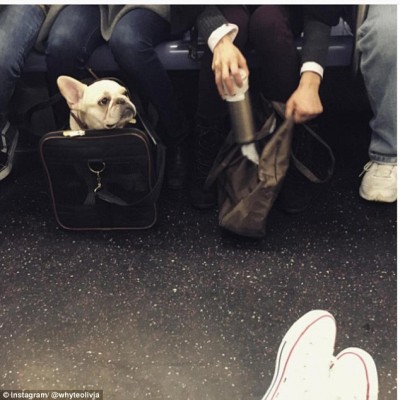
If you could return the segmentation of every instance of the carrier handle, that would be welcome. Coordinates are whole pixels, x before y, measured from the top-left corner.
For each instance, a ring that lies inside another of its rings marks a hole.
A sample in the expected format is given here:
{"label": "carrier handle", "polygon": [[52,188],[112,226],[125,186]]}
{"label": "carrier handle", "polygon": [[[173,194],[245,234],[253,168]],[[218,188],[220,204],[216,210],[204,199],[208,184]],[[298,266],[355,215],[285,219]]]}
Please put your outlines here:
{"label": "carrier handle", "polygon": [[115,195],[107,190],[103,189],[100,190],[95,193],[96,197],[111,204],[122,206],[129,206],[148,205],[153,203],[158,197],[160,193],[162,188],[165,166],[165,161],[166,157],[165,150],[165,146],[159,142],[157,145],[157,179],[151,191],[142,198],[132,202],[128,202],[124,200],[120,197]]}

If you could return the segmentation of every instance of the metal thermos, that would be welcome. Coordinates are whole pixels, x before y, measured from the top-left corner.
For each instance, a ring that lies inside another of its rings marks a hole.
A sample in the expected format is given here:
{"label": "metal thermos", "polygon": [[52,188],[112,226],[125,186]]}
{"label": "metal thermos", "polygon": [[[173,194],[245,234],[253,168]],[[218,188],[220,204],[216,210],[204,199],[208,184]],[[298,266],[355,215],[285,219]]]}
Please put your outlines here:
{"label": "metal thermos", "polygon": [[249,143],[254,141],[254,136],[255,130],[250,98],[248,91],[249,86],[248,77],[244,70],[240,69],[240,72],[243,83],[242,87],[238,87],[233,80],[236,90],[236,94],[232,96],[226,95],[224,100],[228,101],[232,128],[234,134],[235,142],[241,144]]}

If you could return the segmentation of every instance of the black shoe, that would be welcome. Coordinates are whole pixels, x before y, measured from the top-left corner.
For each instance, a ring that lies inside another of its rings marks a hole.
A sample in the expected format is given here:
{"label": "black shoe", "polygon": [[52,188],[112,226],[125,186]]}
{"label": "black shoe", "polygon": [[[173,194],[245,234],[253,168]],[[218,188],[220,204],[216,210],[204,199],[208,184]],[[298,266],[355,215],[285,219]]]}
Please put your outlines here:
{"label": "black shoe", "polygon": [[315,195],[315,185],[307,179],[293,166],[289,166],[283,185],[275,203],[276,207],[282,211],[291,214],[296,214],[305,211],[312,201]]}
{"label": "black shoe", "polygon": [[14,127],[10,125],[9,121],[4,119],[0,118],[0,180],[6,178],[10,173],[12,169],[16,147],[18,142],[18,130]]}
{"label": "black shoe", "polygon": [[205,182],[220,148],[224,140],[227,130],[225,121],[221,119],[217,121],[208,122],[197,120],[195,130],[196,139],[194,151],[194,158],[190,194],[190,200],[193,207],[199,209],[207,209],[216,206],[217,202],[217,189],[216,184],[209,188],[204,187]]}
{"label": "black shoe", "polygon": [[[323,183],[315,183],[306,178],[293,164],[290,164],[281,190],[275,203],[278,209],[287,213],[294,214],[305,211],[315,200],[327,186],[327,182]],[[327,153],[327,148],[323,146],[310,135],[306,131],[302,125],[296,125],[293,138],[292,149],[293,154],[309,169],[321,180],[325,180],[329,173],[330,163],[330,157]]]}
{"label": "black shoe", "polygon": [[180,144],[167,147],[166,168],[166,180],[167,188],[174,190],[178,190],[183,189],[186,185],[188,174],[187,149],[183,144]]}
{"label": "black shoe", "polygon": [[201,210],[213,208],[217,205],[217,189],[216,185],[206,189],[202,185],[197,187],[192,186],[190,193],[190,197],[191,205],[195,208]]}

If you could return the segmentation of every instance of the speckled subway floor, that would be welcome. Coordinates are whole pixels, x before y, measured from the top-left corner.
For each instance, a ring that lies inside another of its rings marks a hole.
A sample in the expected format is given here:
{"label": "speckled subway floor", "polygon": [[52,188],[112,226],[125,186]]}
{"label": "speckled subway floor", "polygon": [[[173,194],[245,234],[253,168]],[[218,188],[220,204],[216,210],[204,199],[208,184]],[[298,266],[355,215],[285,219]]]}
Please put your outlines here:
{"label": "speckled subway floor", "polygon": [[368,114],[323,120],[322,127],[331,132],[331,143],[337,156],[337,169],[331,184],[310,209],[301,214],[289,216],[274,209],[269,218],[267,236],[258,242],[225,235],[217,226],[217,210],[201,212],[192,209],[185,193],[162,192],[158,224],[150,230],[134,232],[67,232],[58,227],[53,217],[41,168],[31,158],[0,186],[0,389],[102,389],[106,400],[150,399],[155,400],[260,400],[270,384],[274,370],[276,353],[283,335],[295,320],[311,309],[326,309],[335,316],[338,328],[335,353],[349,346],[362,347],[373,355],[378,368],[381,400],[394,400],[396,396],[396,329],[397,325],[396,258],[396,206],[364,202],[358,195],[359,173],[366,156],[362,129],[367,129]]}

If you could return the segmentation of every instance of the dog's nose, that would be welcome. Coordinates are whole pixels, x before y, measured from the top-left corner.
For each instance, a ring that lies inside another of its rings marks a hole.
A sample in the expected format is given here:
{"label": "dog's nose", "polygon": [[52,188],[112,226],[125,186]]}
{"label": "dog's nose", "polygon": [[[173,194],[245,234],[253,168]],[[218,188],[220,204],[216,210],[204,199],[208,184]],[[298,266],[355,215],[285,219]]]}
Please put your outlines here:
{"label": "dog's nose", "polygon": [[128,107],[124,109],[121,115],[121,117],[126,118],[131,118],[136,116],[136,110],[130,107]]}

